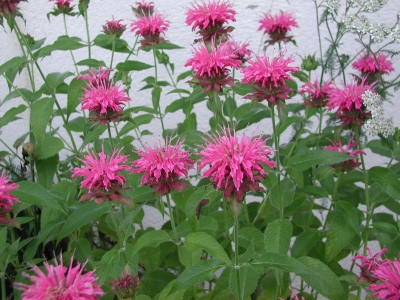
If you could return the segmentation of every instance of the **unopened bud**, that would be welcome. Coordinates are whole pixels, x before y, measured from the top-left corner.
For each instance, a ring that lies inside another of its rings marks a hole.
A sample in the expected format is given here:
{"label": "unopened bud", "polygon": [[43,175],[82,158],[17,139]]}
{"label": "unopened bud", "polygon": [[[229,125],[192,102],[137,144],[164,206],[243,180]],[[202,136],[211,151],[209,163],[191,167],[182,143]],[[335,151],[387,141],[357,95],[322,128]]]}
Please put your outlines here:
{"label": "unopened bud", "polygon": [[308,55],[306,58],[302,59],[302,62],[301,67],[303,70],[310,71],[316,70],[318,68],[319,64],[316,60],[315,58],[315,54],[313,55]]}

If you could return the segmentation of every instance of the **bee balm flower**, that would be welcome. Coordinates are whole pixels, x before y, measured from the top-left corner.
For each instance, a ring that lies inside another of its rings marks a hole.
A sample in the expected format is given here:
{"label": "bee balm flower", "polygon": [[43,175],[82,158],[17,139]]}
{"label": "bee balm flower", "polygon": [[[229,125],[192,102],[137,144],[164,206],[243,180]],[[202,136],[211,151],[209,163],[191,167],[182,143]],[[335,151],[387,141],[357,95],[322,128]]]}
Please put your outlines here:
{"label": "bee balm flower", "polygon": [[154,188],[154,193],[158,193],[161,195],[165,195],[171,191],[174,190],[182,191],[185,186],[186,188],[186,183],[181,180],[181,177],[186,177],[188,174],[188,170],[193,167],[193,162],[189,157],[189,152],[180,150],[183,141],[178,141],[175,145],[171,145],[171,141],[166,140],[166,146],[162,147],[160,142],[153,148],[145,145],[146,151],[139,150],[138,153],[141,158],[133,162],[133,167],[137,167],[131,171],[134,173],[144,173],[141,182],[142,185],[146,185]]}
{"label": "bee balm flower", "polygon": [[258,27],[258,30],[262,30],[270,36],[270,40],[268,42],[271,44],[282,41],[286,43],[292,39],[292,36],[287,36],[287,32],[291,30],[292,27],[298,27],[297,23],[291,14],[286,12],[281,12],[275,15],[268,14],[264,14],[264,17],[258,22],[262,24]]}
{"label": "bee balm flower", "polygon": [[120,38],[123,33],[126,29],[126,25],[122,25],[121,23],[122,19],[120,20],[114,20],[114,16],[113,16],[111,21],[106,21],[106,25],[103,25],[103,31],[106,35],[113,36]]}
{"label": "bee balm flower", "polygon": [[376,53],[375,56],[371,53],[364,53],[359,59],[352,64],[353,68],[361,72],[361,77],[366,78],[366,82],[370,84],[379,81],[379,74],[388,74],[394,70],[392,63],[385,54],[381,53]]}
{"label": "bee balm flower", "polygon": [[154,14],[145,15],[132,22],[131,27],[131,31],[136,33],[136,35],[140,35],[144,38],[140,41],[143,48],[149,45],[154,45],[161,42],[166,41],[163,37],[169,26],[169,21],[165,20],[164,16],[158,13],[152,13]]}
{"label": "bee balm flower", "polygon": [[59,299],[57,300],[66,299],[95,300],[100,299],[96,296],[103,296],[104,294],[100,286],[96,281],[99,278],[91,271],[84,274],[83,273],[86,263],[81,266],[79,263],[73,268],[73,257],[72,257],[68,268],[64,266],[61,257],[59,265],[57,261],[55,266],[44,263],[45,269],[44,273],[39,267],[35,266],[33,268],[34,275],[26,275],[32,283],[31,285],[21,283],[17,283],[16,286],[23,291],[22,296],[22,300],[36,300]]}
{"label": "bee balm flower", "polygon": [[329,92],[331,88],[333,83],[331,81],[325,82],[325,83],[321,85],[318,80],[317,78],[314,83],[310,82],[310,81],[302,85],[300,91],[299,89],[299,93],[303,95],[306,94],[306,97],[304,105],[306,107],[325,107],[328,101],[329,97]]}
{"label": "bee balm flower", "polygon": [[14,219],[8,219],[7,214],[12,212],[13,211],[12,206],[19,201],[17,198],[10,194],[11,191],[17,189],[18,185],[14,183],[9,183],[10,180],[8,179],[4,173],[1,173],[0,176],[0,224],[11,224],[15,226],[18,226],[18,222]]}
{"label": "bee balm flower", "polygon": [[378,269],[381,264],[385,264],[388,260],[379,261],[380,257],[386,252],[389,250],[385,248],[375,255],[372,255],[372,251],[368,248],[367,248],[370,258],[367,257],[363,255],[359,255],[352,258],[353,261],[357,260],[361,260],[361,265],[360,265],[356,263],[357,266],[361,269],[361,273],[359,278],[358,281],[366,281],[370,283],[375,283],[379,279],[375,276],[374,276],[373,272]]}
{"label": "bee balm flower", "polygon": [[378,282],[370,285],[369,288],[371,291],[376,292],[371,296],[380,298],[378,299],[395,300],[400,299],[400,264],[397,260],[391,261],[388,260],[383,264],[378,265],[377,269],[372,272],[374,276],[378,279]]}
{"label": "bee balm flower", "polygon": [[16,12],[18,11],[18,7],[17,5],[22,1],[28,1],[26,0],[1,0],[0,3],[0,16],[6,15],[10,15],[11,13]]}

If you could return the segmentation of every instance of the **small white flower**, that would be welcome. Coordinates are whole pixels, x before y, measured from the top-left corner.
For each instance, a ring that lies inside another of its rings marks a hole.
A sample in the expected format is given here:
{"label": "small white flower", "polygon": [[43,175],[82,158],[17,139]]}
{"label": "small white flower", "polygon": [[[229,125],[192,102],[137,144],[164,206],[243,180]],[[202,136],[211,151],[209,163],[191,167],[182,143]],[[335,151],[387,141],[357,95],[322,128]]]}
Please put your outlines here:
{"label": "small white flower", "polygon": [[354,8],[357,7],[361,6],[363,1],[364,0],[350,0],[349,3],[350,6]]}
{"label": "small white flower", "polygon": [[340,7],[340,0],[326,0],[326,1],[328,8],[328,9],[330,13],[337,12]]}
{"label": "small white flower", "polygon": [[388,0],[368,0],[364,2],[364,7],[367,12],[376,12],[380,10],[386,3],[387,5]]}

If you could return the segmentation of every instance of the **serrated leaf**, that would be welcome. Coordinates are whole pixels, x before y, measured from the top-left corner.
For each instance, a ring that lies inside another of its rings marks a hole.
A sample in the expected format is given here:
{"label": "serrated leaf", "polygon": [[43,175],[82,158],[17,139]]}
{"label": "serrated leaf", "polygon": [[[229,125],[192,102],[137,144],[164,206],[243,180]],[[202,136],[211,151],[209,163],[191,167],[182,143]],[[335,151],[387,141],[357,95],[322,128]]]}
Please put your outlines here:
{"label": "serrated leaf", "polygon": [[27,59],[24,57],[14,57],[4,63],[0,66],[0,75],[1,75],[5,72],[11,70],[16,70],[20,69],[27,63]]}
{"label": "serrated leaf", "polygon": [[151,231],[147,232],[141,236],[140,237],[136,242],[134,246],[133,253],[135,253],[140,249],[144,247],[156,247],[160,244],[164,242],[171,241],[171,239],[169,235],[166,231],[162,230],[153,230],[155,231]]}
{"label": "serrated leaf", "polygon": [[106,66],[106,64],[102,61],[101,61],[94,59],[85,59],[76,63],[76,65],[81,66],[87,66],[93,68],[97,68],[101,66],[107,67]]}
{"label": "serrated leaf", "polygon": [[181,245],[178,249],[179,260],[186,268],[191,266],[195,263],[196,263],[200,260],[202,253],[202,249],[197,250],[199,251],[192,252],[187,249],[185,245]]}
{"label": "serrated leaf", "polygon": [[71,37],[67,36],[63,35],[65,36],[59,36],[58,38],[53,44],[49,45],[43,47],[34,54],[37,57],[49,56],[54,51],[63,51],[74,50],[79,49],[85,47],[85,45],[81,43],[81,39],[77,37]]}
{"label": "serrated leaf", "polygon": [[[121,275],[122,268],[120,267],[121,253],[118,249],[112,249],[104,254],[99,264],[99,266],[96,272],[99,276],[98,280],[99,284],[103,284],[107,279],[116,278]],[[89,202],[92,203],[94,202]]]}
{"label": "serrated leaf", "polygon": [[197,283],[207,281],[211,279],[216,271],[220,268],[225,265],[224,261],[220,259],[216,258],[212,258],[205,261],[201,261],[186,269],[180,274],[176,280],[174,285],[170,293],[177,291],[181,289],[186,289]]}
{"label": "serrated leaf", "polygon": [[[93,44],[100,47],[105,49],[112,50],[113,46],[110,37],[104,34],[98,34],[93,41]],[[129,53],[131,52],[128,47],[128,43],[124,40],[119,38],[114,40],[115,44],[114,47],[114,51],[117,52],[125,53]]]}
{"label": "serrated leaf", "polygon": [[323,164],[324,165],[329,165],[339,163],[353,158],[348,155],[343,154],[339,152],[330,150],[310,150],[305,153],[292,156],[288,161],[286,167],[291,167],[297,170],[303,171],[315,165]]}
{"label": "serrated leaf", "polygon": [[272,205],[278,209],[279,210],[283,210],[286,206],[290,205],[293,201],[296,189],[296,188],[293,182],[288,178],[284,178],[279,184],[280,188],[280,192],[279,194],[278,182],[275,183],[270,190],[270,197]]}
{"label": "serrated leaf", "polygon": [[59,138],[51,136],[43,139],[43,140],[40,147],[37,151],[35,156],[37,160],[46,159],[55,155],[64,148],[64,146],[63,141]]}
{"label": "serrated leaf", "polygon": [[31,108],[30,121],[31,128],[36,140],[39,145],[41,144],[46,132],[46,128],[48,124],[53,112],[54,100],[53,98],[43,98],[36,101]]}
{"label": "serrated leaf", "polygon": [[193,71],[189,70],[190,71],[186,71],[182,73],[179,76],[178,74],[177,81],[178,82],[192,75]]}
{"label": "serrated leaf", "polygon": [[155,46],[156,49],[161,50],[168,50],[183,49],[183,47],[177,45],[169,42],[160,42],[162,43],[157,43]]}
{"label": "serrated leaf", "polygon": [[155,67],[153,66],[139,61],[129,60],[127,61],[118,63],[116,67],[117,70],[121,72],[138,71],[144,70]]}
{"label": "serrated leaf", "polygon": [[104,203],[100,205],[92,201],[90,202],[86,202],[76,209],[68,218],[61,229],[58,235],[57,243],[63,238],[82,227],[97,219],[106,213],[109,209],[108,205]]}
{"label": "serrated leaf", "polygon": [[158,111],[159,109],[159,105],[161,94],[162,89],[159,87],[157,86],[153,88],[151,93],[152,97],[152,102],[154,110]]}
{"label": "serrated leaf", "polygon": [[7,95],[3,100],[2,104],[3,104],[12,99],[21,97],[24,100],[30,103],[32,101],[33,93],[30,91],[24,88],[18,88],[20,89],[16,89]]}
{"label": "serrated leaf", "polygon": [[40,184],[47,189],[51,188],[53,184],[53,180],[56,172],[59,159],[58,154],[43,160],[37,160],[36,163],[36,168],[37,172],[38,182]]}
{"label": "serrated leaf", "polygon": [[55,73],[51,73],[46,76],[46,80],[47,84],[55,90],[57,89],[57,87],[61,85],[67,77],[74,75],[72,72],[63,72],[65,73],[53,72]]}
{"label": "serrated leaf", "polygon": [[168,284],[158,295],[158,300],[170,300],[181,299],[185,298],[183,297],[186,291],[186,289],[182,289],[172,293],[173,294],[170,294],[171,290],[173,287],[176,281],[177,280],[172,280],[172,281],[168,283]]}
{"label": "serrated leaf", "polygon": [[196,232],[188,235],[185,239],[185,245],[189,251],[195,252],[199,249],[203,249],[216,258],[222,259],[226,264],[230,264],[231,261],[224,249],[214,238],[207,234],[203,232]]}
{"label": "serrated leaf", "polygon": [[377,166],[378,167],[372,167],[368,172],[369,177],[375,181],[381,187],[384,192],[395,199],[400,200],[400,182],[396,173],[395,173],[391,170],[386,168]]}
{"label": "serrated leaf", "polygon": [[257,286],[259,274],[252,266],[248,264],[244,264],[239,266],[235,268],[231,268],[231,271],[229,283],[229,288],[231,292],[235,297],[237,299],[244,300],[252,294]]}
{"label": "serrated leaf", "polygon": [[83,89],[86,85],[85,81],[74,78],[74,79],[71,80],[68,91],[67,98],[67,119],[69,119],[69,116],[74,112],[75,112],[76,108],[81,102],[81,98],[83,94]]}
{"label": "serrated leaf", "polygon": [[14,196],[18,198],[22,202],[32,204],[41,207],[47,207],[59,210],[63,210],[60,205],[52,194],[51,194],[43,187],[37,183],[25,181],[20,181],[22,182],[18,182],[18,188],[11,192]]}
{"label": "serrated leaf", "polygon": [[14,107],[10,109],[5,113],[3,117],[0,118],[0,128],[1,128],[9,123],[18,119],[20,119],[19,117],[15,117],[19,114],[25,111],[27,107],[26,106],[21,104],[17,107]]}
{"label": "serrated leaf", "polygon": [[267,228],[264,233],[264,238],[265,248],[267,252],[274,252],[284,254],[286,254],[289,248],[292,235],[292,225],[290,221],[286,219],[276,220],[268,224]]}
{"label": "serrated leaf", "polygon": [[383,222],[375,222],[371,225],[376,229],[378,229],[386,231],[391,233],[398,234],[398,230],[396,226],[392,224]]}
{"label": "serrated leaf", "polygon": [[317,229],[311,228],[306,231],[305,231],[298,235],[295,241],[291,250],[291,253],[292,257],[296,258],[307,255],[308,253],[312,248],[320,239],[320,233]]}

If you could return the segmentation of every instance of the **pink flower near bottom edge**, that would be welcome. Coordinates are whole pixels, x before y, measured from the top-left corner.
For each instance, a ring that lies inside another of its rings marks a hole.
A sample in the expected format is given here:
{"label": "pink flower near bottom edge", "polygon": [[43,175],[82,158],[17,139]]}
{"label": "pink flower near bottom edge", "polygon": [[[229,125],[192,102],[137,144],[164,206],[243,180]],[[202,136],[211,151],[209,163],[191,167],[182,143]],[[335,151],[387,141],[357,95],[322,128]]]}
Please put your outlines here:
{"label": "pink flower near bottom edge", "polygon": [[0,176],[0,224],[11,224],[17,227],[18,223],[15,219],[11,219],[6,215],[13,211],[12,206],[19,201],[16,197],[10,194],[11,191],[17,189],[18,185],[14,183],[9,183],[10,181],[4,173],[1,173]]}
{"label": "pink flower near bottom edge", "polygon": [[387,247],[381,250],[381,251],[374,255],[372,255],[372,252],[370,248],[366,248],[369,254],[369,258],[363,255],[359,255],[352,258],[353,261],[360,260],[361,260],[361,265],[357,263],[354,263],[360,268],[361,272],[360,277],[359,276],[358,281],[366,281],[371,283],[375,283],[378,280],[376,276],[374,276],[373,272],[382,264],[386,262],[386,260],[381,261],[379,260],[384,253],[388,251]]}
{"label": "pink flower near bottom edge", "polygon": [[374,276],[378,279],[378,283],[370,284],[369,289],[374,292],[371,297],[377,297],[383,300],[400,300],[400,264],[397,260],[391,261],[387,260],[385,264],[380,264],[377,269],[372,272]]}
{"label": "pink flower near bottom edge", "polygon": [[83,300],[98,300],[98,296],[103,296],[104,293],[97,281],[97,276],[91,271],[83,273],[86,263],[82,265],[78,262],[74,268],[73,265],[73,257],[71,257],[70,264],[68,268],[63,265],[62,259],[60,256],[60,261],[54,265],[51,265],[46,262],[44,263],[45,271],[43,271],[37,266],[33,266],[32,270],[36,274],[32,275],[24,274],[33,284],[16,283],[16,287],[22,290],[22,300],[47,300],[49,299],[64,300],[78,299]]}

